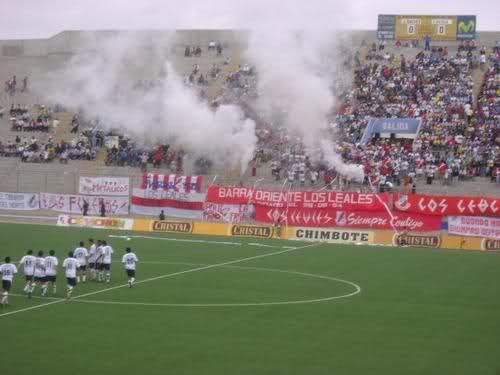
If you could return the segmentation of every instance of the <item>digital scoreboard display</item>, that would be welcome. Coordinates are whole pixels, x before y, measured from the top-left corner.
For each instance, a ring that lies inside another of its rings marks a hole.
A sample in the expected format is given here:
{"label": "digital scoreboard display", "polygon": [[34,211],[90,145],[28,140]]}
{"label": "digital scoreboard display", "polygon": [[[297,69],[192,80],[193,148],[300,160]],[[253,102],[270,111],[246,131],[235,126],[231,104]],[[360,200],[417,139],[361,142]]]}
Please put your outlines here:
{"label": "digital scoreboard display", "polygon": [[391,40],[420,40],[424,38],[428,35],[435,41],[450,41],[476,39],[476,15],[459,16],[401,15],[379,15],[378,19],[377,38]]}

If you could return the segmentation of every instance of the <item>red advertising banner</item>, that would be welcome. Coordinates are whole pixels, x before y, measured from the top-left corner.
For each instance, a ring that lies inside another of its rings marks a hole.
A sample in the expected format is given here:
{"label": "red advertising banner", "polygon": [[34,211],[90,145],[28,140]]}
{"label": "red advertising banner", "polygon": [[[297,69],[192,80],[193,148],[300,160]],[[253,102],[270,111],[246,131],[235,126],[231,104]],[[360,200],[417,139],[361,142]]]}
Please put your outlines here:
{"label": "red advertising banner", "polygon": [[500,216],[500,199],[493,198],[477,197],[443,196],[424,195],[414,194],[400,194],[396,193],[394,197],[394,208],[398,211],[428,215],[447,216]]}
{"label": "red advertising banner", "polygon": [[207,202],[213,203],[230,204],[252,204],[271,207],[292,208],[333,208],[351,211],[357,210],[370,211],[386,211],[385,205],[389,204],[390,200],[390,194],[380,194],[348,192],[310,191],[289,191],[287,192],[262,190],[243,187],[226,187],[212,186],[208,189],[207,196]]}
{"label": "red advertising banner", "polygon": [[391,216],[388,212],[351,211],[343,211],[328,209],[319,209],[297,208],[288,209],[278,208],[272,208],[264,206],[255,206],[256,210],[256,219],[258,222],[271,223],[275,223],[279,220],[282,223],[293,226],[312,227],[339,227],[352,228],[393,229],[415,231],[437,231],[441,230],[441,217],[415,214],[401,213],[396,213]]}

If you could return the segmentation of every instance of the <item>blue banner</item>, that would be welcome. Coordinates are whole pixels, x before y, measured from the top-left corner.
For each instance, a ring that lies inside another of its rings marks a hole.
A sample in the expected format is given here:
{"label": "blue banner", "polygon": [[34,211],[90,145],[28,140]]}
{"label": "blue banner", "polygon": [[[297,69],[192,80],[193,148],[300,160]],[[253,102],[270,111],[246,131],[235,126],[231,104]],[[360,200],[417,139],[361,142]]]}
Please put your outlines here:
{"label": "blue banner", "polygon": [[422,124],[422,120],[417,118],[370,118],[368,125],[366,128],[361,141],[362,144],[367,144],[376,133],[383,137],[389,138],[391,134],[395,134],[396,138],[416,138],[420,130]]}

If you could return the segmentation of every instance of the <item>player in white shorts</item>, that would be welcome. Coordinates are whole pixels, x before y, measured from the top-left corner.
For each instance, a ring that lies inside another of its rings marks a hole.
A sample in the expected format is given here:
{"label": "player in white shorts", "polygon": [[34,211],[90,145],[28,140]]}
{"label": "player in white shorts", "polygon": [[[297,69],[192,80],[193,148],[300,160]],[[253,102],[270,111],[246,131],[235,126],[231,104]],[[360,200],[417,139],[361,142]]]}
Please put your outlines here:
{"label": "player in white shorts", "polygon": [[103,281],[104,269],[102,261],[103,261],[104,255],[104,247],[102,239],[97,241],[96,256],[96,261],[97,279],[98,283]]}
{"label": "player in white shorts", "polygon": [[114,252],[111,246],[107,244],[107,243],[104,239],[102,242],[103,245],[101,250],[103,255],[102,258],[102,270],[101,279],[102,281],[104,275],[107,283],[111,282],[111,271],[112,255]]}
{"label": "player in white shorts", "polygon": [[97,250],[97,248],[95,244],[93,239],[89,239],[89,244],[90,244],[89,248],[88,267],[89,265],[90,280],[95,280],[97,275],[96,270]]}
{"label": "player in white shorts", "polygon": [[132,252],[131,248],[126,248],[126,253],[122,258],[122,263],[124,264],[128,279],[128,282],[129,288],[132,288],[134,281],[135,283],[136,263],[139,261],[135,253]]}
{"label": "player in white shorts", "polygon": [[78,267],[80,266],[78,260],[74,257],[73,252],[69,252],[68,257],[64,259],[63,265],[62,265],[65,270],[65,274],[67,279],[67,287],[66,300],[70,299],[74,287],[76,286],[77,282],[76,276]]}
{"label": "player in white shorts", "polygon": [[35,260],[34,281],[32,284],[32,286],[28,292],[28,297],[30,298],[36,287],[36,285],[41,285],[41,295],[44,296],[47,288],[45,276],[45,266],[44,261],[43,251],[40,250]]}
{"label": "player in white shorts", "polygon": [[24,272],[26,283],[24,290],[25,293],[28,293],[32,286],[34,273],[35,263],[36,257],[32,255],[34,254],[32,250],[28,250],[26,255],[22,257],[19,263],[19,268],[21,268],[22,266]]}
{"label": "player in white shorts", "polygon": [[57,289],[56,286],[56,279],[57,275],[58,261],[57,257],[55,257],[55,251],[50,249],[49,256],[45,257],[44,263],[45,265],[45,271],[46,277],[45,275],[46,280],[47,288],[49,283],[51,284],[52,288],[53,294],[56,294]]}
{"label": "player in white shorts", "polygon": [[76,248],[73,253],[75,258],[77,259],[80,265],[78,270],[77,273],[77,280],[78,284],[80,281],[80,277],[83,282],[86,282],[86,275],[87,259],[89,255],[88,250],[84,247],[84,243],[82,240],[79,244],[79,247]]}
{"label": "player in white shorts", "polygon": [[6,307],[8,304],[8,294],[11,288],[13,280],[14,274],[17,273],[17,269],[15,265],[11,263],[10,257],[6,257],[4,264],[0,265],[0,273],[2,276],[2,294],[0,302],[0,307]]}

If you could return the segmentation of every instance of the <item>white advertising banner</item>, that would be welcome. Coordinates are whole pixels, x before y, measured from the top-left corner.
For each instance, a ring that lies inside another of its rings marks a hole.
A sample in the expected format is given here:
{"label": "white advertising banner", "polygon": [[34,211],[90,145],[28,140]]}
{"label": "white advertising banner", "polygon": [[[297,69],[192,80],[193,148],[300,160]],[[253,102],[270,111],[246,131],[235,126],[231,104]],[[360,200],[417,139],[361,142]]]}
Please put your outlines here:
{"label": "white advertising banner", "polygon": [[128,215],[129,201],[128,197],[114,197],[100,196],[78,195],[60,194],[40,193],[40,209],[49,210],[66,213],[82,214],[84,201],[87,201],[89,205],[88,214],[91,215],[100,215],[100,204],[103,200],[106,210],[106,215]]}
{"label": "white advertising banner", "polygon": [[58,226],[68,226],[82,227],[104,229],[132,230],[134,221],[133,219],[123,218],[105,218],[99,217],[81,216],[63,215],[59,215],[57,223]]}
{"label": "white advertising banner", "polygon": [[128,177],[80,177],[79,182],[79,194],[88,195],[111,196],[129,196],[130,190],[130,185]]}
{"label": "white advertising banner", "polygon": [[448,216],[448,233],[453,234],[467,236],[485,237],[489,238],[500,239],[500,218],[471,216]]}
{"label": "white advertising banner", "polygon": [[0,192],[0,209],[5,210],[39,210],[39,193],[12,193]]}

